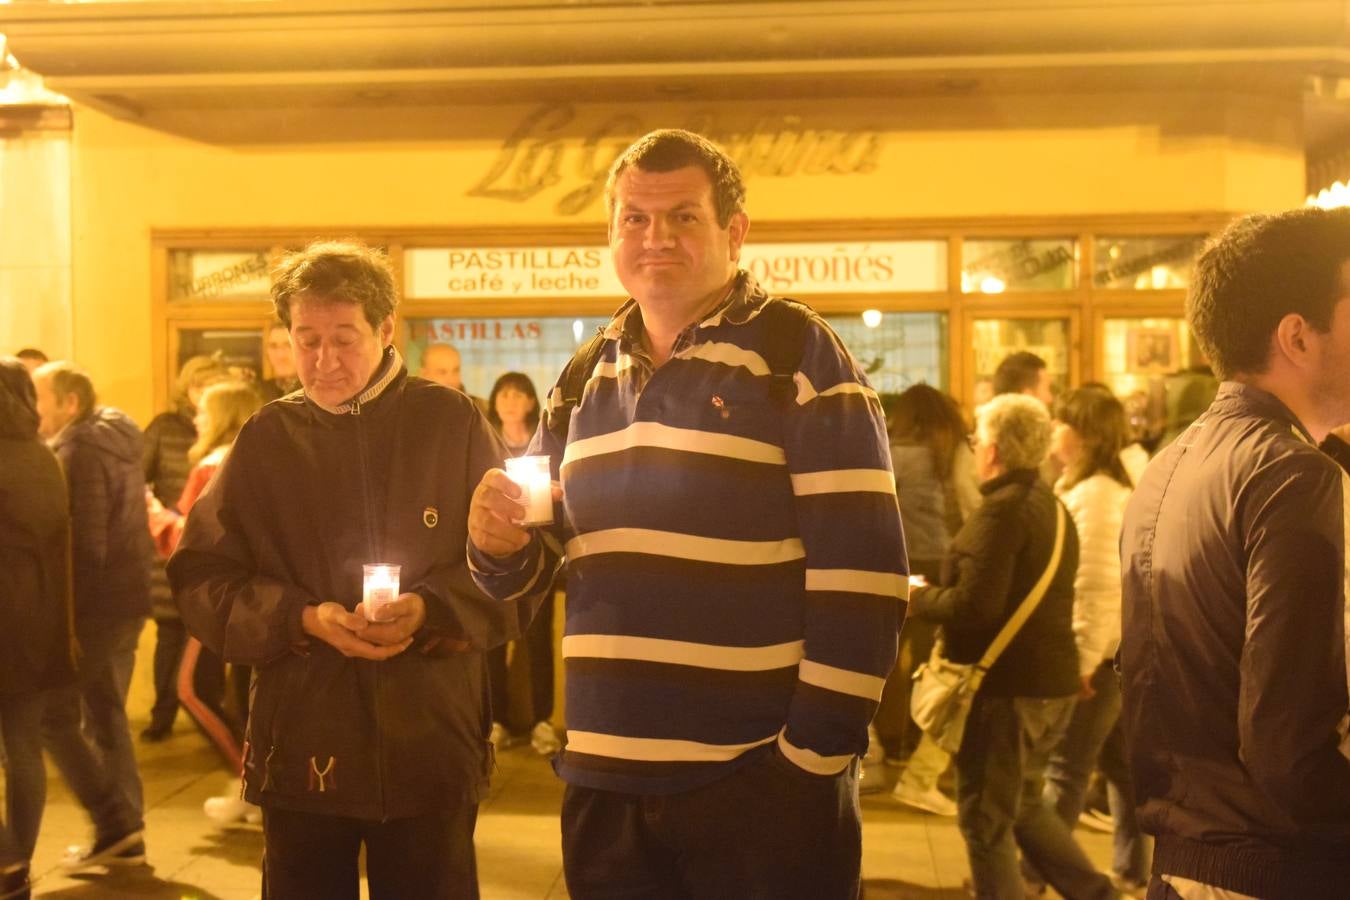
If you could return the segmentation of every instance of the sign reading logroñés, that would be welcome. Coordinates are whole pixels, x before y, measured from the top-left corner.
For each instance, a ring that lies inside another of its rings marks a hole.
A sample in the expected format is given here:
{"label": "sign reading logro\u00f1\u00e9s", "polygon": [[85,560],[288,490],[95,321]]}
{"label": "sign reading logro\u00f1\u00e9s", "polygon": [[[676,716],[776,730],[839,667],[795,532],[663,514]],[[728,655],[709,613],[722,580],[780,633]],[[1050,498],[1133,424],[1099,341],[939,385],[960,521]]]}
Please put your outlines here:
{"label": "sign reading logro\u00f1\u00e9s", "polygon": [[[608,249],[600,246],[562,246],[558,247],[409,248],[404,255],[404,295],[407,299],[592,298],[620,298],[626,294],[613,270]],[[946,242],[922,241],[816,243],[767,243],[744,246],[740,265],[750,271],[766,289],[775,294],[874,293],[943,291],[946,286]]]}

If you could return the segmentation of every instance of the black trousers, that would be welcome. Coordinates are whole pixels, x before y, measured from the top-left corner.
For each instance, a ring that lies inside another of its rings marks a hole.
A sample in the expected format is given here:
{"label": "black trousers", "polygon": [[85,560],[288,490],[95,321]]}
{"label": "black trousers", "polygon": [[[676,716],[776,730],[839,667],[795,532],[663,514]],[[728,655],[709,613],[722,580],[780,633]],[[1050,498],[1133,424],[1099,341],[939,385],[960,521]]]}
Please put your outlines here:
{"label": "black trousers", "polygon": [[155,697],[151,712],[151,728],[166,731],[172,727],[179,707],[177,691],[177,681],[180,662],[187,639],[186,629],[180,619],[156,619],[156,640],[153,658],[153,673]]}
{"label": "black trousers", "polygon": [[726,778],[683,794],[650,796],[615,793],[568,785],[564,796],[562,818],[564,868],[568,891],[575,900],[677,900],[715,900],[719,898],[779,900],[856,900],[860,890],[861,825],[854,765],[839,776],[817,776],[800,770],[775,750],[762,750]]}
{"label": "black trousers", "polygon": [[511,728],[531,728],[535,723],[551,719],[554,709],[553,611],[555,602],[554,593],[550,592],[528,627],[524,635],[515,642],[517,655],[524,649],[528,666],[530,693],[530,710],[528,715],[510,709],[508,682],[507,645],[504,644],[487,651],[493,720]]}
{"label": "black trousers", "polygon": [[292,900],[296,898],[323,898],[327,900],[359,900],[359,862],[360,846],[365,845],[370,900],[475,900],[479,897],[473,839],[478,806],[468,805],[420,816],[383,822],[296,812],[264,807],[263,900]]}

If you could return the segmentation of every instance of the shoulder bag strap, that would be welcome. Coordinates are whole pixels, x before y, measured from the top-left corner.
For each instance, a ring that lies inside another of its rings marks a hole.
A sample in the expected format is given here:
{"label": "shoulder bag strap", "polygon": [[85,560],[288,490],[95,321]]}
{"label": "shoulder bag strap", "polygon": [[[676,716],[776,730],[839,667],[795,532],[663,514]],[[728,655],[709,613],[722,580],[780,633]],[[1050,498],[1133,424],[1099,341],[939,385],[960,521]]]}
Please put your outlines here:
{"label": "shoulder bag strap", "polygon": [[1046,593],[1059,567],[1065,538],[1066,515],[1064,506],[1056,499],[1056,533],[1054,546],[1048,565],[1039,579],[988,647],[976,666],[979,670],[987,671],[1011,642],[1021,628],[1034,612]]}

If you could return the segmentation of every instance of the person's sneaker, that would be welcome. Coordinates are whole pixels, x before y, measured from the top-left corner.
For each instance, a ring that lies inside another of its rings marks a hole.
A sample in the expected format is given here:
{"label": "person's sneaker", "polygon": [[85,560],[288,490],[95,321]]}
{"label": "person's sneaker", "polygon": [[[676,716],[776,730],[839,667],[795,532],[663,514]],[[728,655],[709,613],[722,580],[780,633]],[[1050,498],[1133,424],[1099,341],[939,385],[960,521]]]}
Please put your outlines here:
{"label": "person's sneaker", "polygon": [[1109,813],[1104,813],[1096,809],[1087,809],[1081,813],[1078,822],[1083,827],[1097,832],[1110,834],[1114,832],[1114,822]]}
{"label": "person's sneaker", "polygon": [[957,813],[957,804],[935,788],[924,790],[912,786],[903,780],[898,781],[892,793],[892,797],[903,805],[936,815],[953,818]]}
{"label": "person's sneaker", "polygon": [[868,795],[882,792],[886,787],[883,767],[880,762],[869,762],[864,759],[859,774],[858,791],[860,795]]}
{"label": "person's sneaker", "polygon": [[519,742],[518,738],[510,733],[508,729],[500,722],[493,722],[489,738],[495,749],[500,752],[513,746]]}
{"label": "person's sneaker", "polygon": [[874,725],[868,725],[868,736],[869,740],[867,750],[863,758],[864,763],[880,763],[884,756],[884,747],[880,739],[878,731]]}
{"label": "person's sneaker", "polygon": [[1113,885],[1118,892],[1125,896],[1135,898],[1143,898],[1147,895],[1148,881],[1139,881],[1131,878],[1113,875],[1111,879]]}
{"label": "person's sneaker", "polygon": [[61,863],[62,868],[69,872],[97,866],[138,866],[146,863],[146,855],[142,830],[136,830],[118,838],[100,841],[92,847],[85,847],[74,845],[68,847]]}
{"label": "person's sneaker", "polygon": [[536,753],[542,756],[551,756],[559,752],[562,747],[562,743],[551,723],[545,720],[541,720],[534,725],[530,738],[532,747]]}
{"label": "person's sneaker", "polygon": [[158,743],[166,740],[172,735],[172,724],[166,725],[158,725],[152,724],[140,732],[140,741],[148,743]]}
{"label": "person's sneaker", "polygon": [[247,825],[261,825],[262,813],[260,808],[236,795],[226,795],[208,798],[203,804],[203,811],[206,816],[218,825],[224,826]]}

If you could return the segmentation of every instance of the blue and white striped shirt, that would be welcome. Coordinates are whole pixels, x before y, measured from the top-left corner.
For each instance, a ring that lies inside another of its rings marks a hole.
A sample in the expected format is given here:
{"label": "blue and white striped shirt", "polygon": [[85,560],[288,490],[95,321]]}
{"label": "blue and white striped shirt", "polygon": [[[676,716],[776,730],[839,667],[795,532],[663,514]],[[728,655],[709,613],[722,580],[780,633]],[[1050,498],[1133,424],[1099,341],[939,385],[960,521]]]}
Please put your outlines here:
{"label": "blue and white striped shirt", "polygon": [[894,660],[907,589],[907,566],[884,420],[876,394],[836,334],[816,315],[808,322],[794,399],[771,395],[772,374],[764,356],[767,295],[742,272],[726,302],[680,335],[669,361],[655,370],[642,345],[641,311],[631,300],[606,328],[604,348],[572,417],[565,449],[547,426],[562,397],[556,384],[529,453],[550,455],[563,484],[565,521],[512,557],[497,560],[469,547],[475,578],[485,591],[502,600],[547,589],[562,545],[569,565],[564,654],[568,744],[556,767],[566,782],[599,789],[646,794],[679,792],[720,778],[750,750],[772,744],[803,770],[823,775],[840,772],[867,747],[867,728]]}

